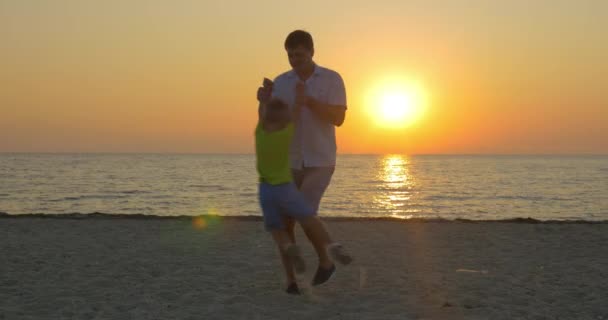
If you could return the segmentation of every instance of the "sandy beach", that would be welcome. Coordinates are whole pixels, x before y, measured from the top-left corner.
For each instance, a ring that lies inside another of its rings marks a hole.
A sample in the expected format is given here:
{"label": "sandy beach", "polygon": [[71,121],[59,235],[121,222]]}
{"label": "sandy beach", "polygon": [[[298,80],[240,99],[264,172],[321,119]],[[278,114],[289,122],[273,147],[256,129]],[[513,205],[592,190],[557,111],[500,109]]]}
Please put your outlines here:
{"label": "sandy beach", "polygon": [[353,265],[338,268],[337,274],[325,285],[318,287],[308,285],[316,266],[314,251],[298,228],[298,241],[302,244],[309,269],[300,278],[303,296],[290,296],[283,292],[284,282],[277,253],[259,218],[202,218],[198,219],[83,217],[58,218],[0,217],[0,257],[0,319],[608,319],[608,223],[460,222],[438,222],[336,219],[325,220],[334,237],[347,246],[356,259]]}

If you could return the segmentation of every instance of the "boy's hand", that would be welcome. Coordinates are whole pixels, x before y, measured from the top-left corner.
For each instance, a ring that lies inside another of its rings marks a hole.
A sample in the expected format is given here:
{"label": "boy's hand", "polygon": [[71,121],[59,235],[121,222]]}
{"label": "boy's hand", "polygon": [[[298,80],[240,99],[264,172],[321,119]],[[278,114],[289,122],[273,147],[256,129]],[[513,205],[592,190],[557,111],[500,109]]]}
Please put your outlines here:
{"label": "boy's hand", "polygon": [[268,87],[272,88],[273,84],[273,81],[267,78],[264,78],[263,81],[263,87]]}
{"label": "boy's hand", "polygon": [[270,99],[272,95],[273,81],[267,78],[264,78],[263,82],[263,86],[258,88],[257,95],[257,100],[261,103],[266,103],[271,100]]}

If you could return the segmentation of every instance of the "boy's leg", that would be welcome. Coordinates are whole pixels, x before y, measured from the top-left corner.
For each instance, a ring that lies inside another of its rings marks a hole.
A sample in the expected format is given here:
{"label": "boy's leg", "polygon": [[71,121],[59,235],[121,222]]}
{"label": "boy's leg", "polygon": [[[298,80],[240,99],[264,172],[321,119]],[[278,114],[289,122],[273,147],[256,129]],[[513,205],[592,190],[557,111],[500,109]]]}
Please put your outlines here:
{"label": "boy's leg", "polygon": [[289,238],[285,230],[278,230],[270,232],[277,245],[286,276],[286,293],[296,295],[301,294],[294,271],[294,265],[301,266],[299,271],[303,273],[305,266],[304,261],[301,256],[299,250],[295,244],[289,240]]}
{"label": "boy's leg", "polygon": [[285,230],[287,233],[291,241],[294,243],[296,242],[295,235],[295,226],[296,220],[292,217],[287,215],[283,215],[283,222],[285,226]]}
{"label": "boy's leg", "polygon": [[[299,293],[294,272],[294,264],[300,263],[299,268],[303,270],[303,261],[299,255],[299,252],[294,252],[293,248],[289,249],[295,245],[285,230],[282,221],[280,213],[280,200],[283,196],[282,187],[261,183],[259,186],[259,197],[264,219],[265,229],[270,232],[279,250],[287,281],[288,288],[287,293]],[[297,254],[299,259],[293,257]]]}
{"label": "boy's leg", "polygon": [[302,257],[299,249],[290,239],[286,231],[284,230],[272,230],[271,233],[279,251],[283,265],[285,269],[286,273],[287,283],[290,284],[296,282],[296,276],[295,278],[294,268],[299,273],[305,272],[305,263]]}
{"label": "boy's leg", "polygon": [[292,283],[296,283],[296,279],[294,269],[290,259],[284,252],[283,248],[285,244],[282,238],[284,237],[280,235],[281,231],[273,231],[271,233],[276,244],[279,252],[284,269],[286,277],[286,281],[288,286],[292,284]]}

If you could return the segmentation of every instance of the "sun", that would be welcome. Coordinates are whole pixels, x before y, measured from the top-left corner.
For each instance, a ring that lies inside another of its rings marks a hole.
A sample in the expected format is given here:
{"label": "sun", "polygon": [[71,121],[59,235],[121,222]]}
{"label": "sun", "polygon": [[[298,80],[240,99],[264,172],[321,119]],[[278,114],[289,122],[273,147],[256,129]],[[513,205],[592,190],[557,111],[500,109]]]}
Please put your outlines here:
{"label": "sun", "polygon": [[381,121],[384,123],[393,123],[395,124],[402,123],[408,119],[411,119],[415,114],[414,98],[410,93],[404,92],[387,92],[380,98],[379,105],[379,110]]}
{"label": "sun", "polygon": [[423,115],[426,105],[426,95],[425,91],[421,85],[413,82],[399,81],[401,82],[382,83],[373,88],[368,96],[367,104],[370,115],[377,125],[387,128],[401,128],[408,127],[418,122]]}

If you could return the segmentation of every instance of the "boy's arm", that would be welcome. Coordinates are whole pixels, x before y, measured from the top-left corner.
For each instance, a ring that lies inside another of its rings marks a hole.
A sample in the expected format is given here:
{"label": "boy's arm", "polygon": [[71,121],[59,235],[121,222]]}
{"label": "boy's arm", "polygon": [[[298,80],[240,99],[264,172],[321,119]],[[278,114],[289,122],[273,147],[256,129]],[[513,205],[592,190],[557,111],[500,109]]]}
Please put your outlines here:
{"label": "boy's arm", "polygon": [[260,123],[260,125],[263,121],[263,116],[265,105],[265,103],[260,102],[258,108],[258,123]]}
{"label": "boy's arm", "polygon": [[263,117],[265,110],[266,103],[269,101],[272,95],[272,89],[274,84],[273,81],[267,78],[263,78],[263,86],[258,88],[257,95],[257,100],[259,101],[258,112],[258,123],[263,123]]}

